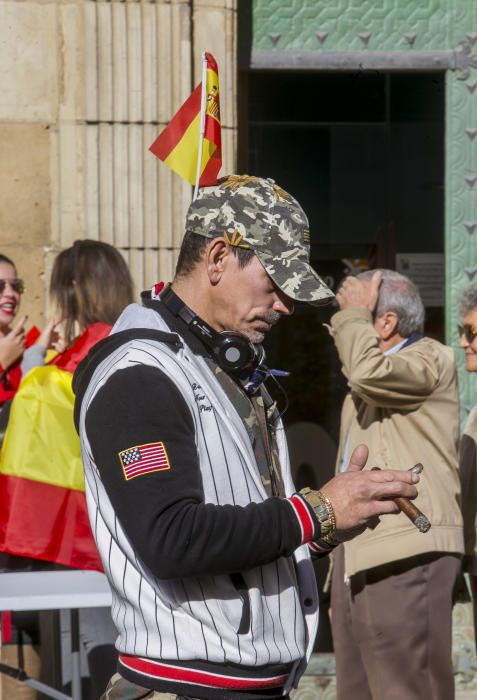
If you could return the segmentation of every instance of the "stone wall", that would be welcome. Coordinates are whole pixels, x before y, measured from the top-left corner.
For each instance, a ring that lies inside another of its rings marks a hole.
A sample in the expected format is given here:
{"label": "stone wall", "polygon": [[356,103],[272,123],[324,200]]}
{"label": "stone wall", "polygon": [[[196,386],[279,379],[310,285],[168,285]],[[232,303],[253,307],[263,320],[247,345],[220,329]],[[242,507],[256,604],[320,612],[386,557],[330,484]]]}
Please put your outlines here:
{"label": "stone wall", "polygon": [[148,152],[148,147],[201,78],[201,51],[207,49],[218,61],[221,91],[224,173],[234,169],[236,144],[236,82],[235,78],[236,30],[236,0],[159,0],[144,2],[137,0],[0,0],[2,95],[0,102],[0,144],[3,165],[0,177],[0,250],[14,259],[28,286],[23,305],[32,322],[42,325],[49,311],[46,291],[52,262],[57,252],[79,238],[90,237],[115,244],[129,262],[138,291],[172,275],[183,232],[183,216],[191,196],[191,188]]}

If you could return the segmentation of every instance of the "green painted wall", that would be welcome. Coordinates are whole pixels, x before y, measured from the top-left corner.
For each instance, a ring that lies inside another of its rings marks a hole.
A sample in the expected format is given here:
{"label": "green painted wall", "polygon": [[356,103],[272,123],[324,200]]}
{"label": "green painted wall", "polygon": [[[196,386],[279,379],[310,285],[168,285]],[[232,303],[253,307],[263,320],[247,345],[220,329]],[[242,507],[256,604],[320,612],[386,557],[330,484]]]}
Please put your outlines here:
{"label": "green painted wall", "polygon": [[337,52],[364,51],[421,52],[451,50],[455,52],[456,68],[446,71],[446,165],[445,184],[446,324],[447,342],[456,347],[464,420],[468,410],[477,401],[477,377],[464,372],[462,354],[457,349],[457,303],[462,290],[477,278],[477,68],[477,24],[477,0],[253,0],[253,50]]}

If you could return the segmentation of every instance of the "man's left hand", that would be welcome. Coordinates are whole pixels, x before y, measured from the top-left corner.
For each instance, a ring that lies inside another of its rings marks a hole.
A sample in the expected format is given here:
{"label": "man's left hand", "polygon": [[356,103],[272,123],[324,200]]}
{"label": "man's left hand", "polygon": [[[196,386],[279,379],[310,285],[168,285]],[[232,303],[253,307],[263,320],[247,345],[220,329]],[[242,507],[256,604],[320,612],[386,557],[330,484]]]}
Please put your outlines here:
{"label": "man's left hand", "polygon": [[361,308],[366,309],[372,312],[376,306],[379,292],[379,288],[384,274],[380,271],[376,271],[370,280],[363,280],[356,277],[350,276],[345,279],[341,287],[337,293],[336,299],[341,309],[354,308]]}

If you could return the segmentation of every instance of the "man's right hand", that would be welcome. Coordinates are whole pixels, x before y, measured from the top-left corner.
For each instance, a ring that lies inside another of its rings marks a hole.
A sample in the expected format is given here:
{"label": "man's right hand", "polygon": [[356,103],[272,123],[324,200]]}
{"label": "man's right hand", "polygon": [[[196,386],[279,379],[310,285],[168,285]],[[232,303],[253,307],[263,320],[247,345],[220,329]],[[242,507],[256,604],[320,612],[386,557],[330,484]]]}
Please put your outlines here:
{"label": "man's right hand", "polygon": [[368,458],[368,448],[364,445],[359,445],[352,453],[347,471],[338,474],[319,490],[330,500],[335,514],[336,528],[332,538],[340,542],[354,538],[368,527],[375,527],[379,520],[379,516],[386,514],[399,513],[401,509],[394,503],[393,498],[401,496],[411,499],[417,498],[417,491],[415,484],[420,480],[418,475],[408,471],[392,470],[362,471]]}

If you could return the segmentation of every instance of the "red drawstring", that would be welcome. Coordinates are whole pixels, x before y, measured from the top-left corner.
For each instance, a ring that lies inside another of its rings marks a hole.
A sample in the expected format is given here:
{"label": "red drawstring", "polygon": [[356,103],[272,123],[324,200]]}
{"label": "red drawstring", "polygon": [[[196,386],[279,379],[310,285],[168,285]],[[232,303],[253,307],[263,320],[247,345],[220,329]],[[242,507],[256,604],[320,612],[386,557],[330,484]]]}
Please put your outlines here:
{"label": "red drawstring", "polygon": [[3,611],[1,614],[1,637],[3,643],[11,643],[12,639],[12,615],[10,611]]}

